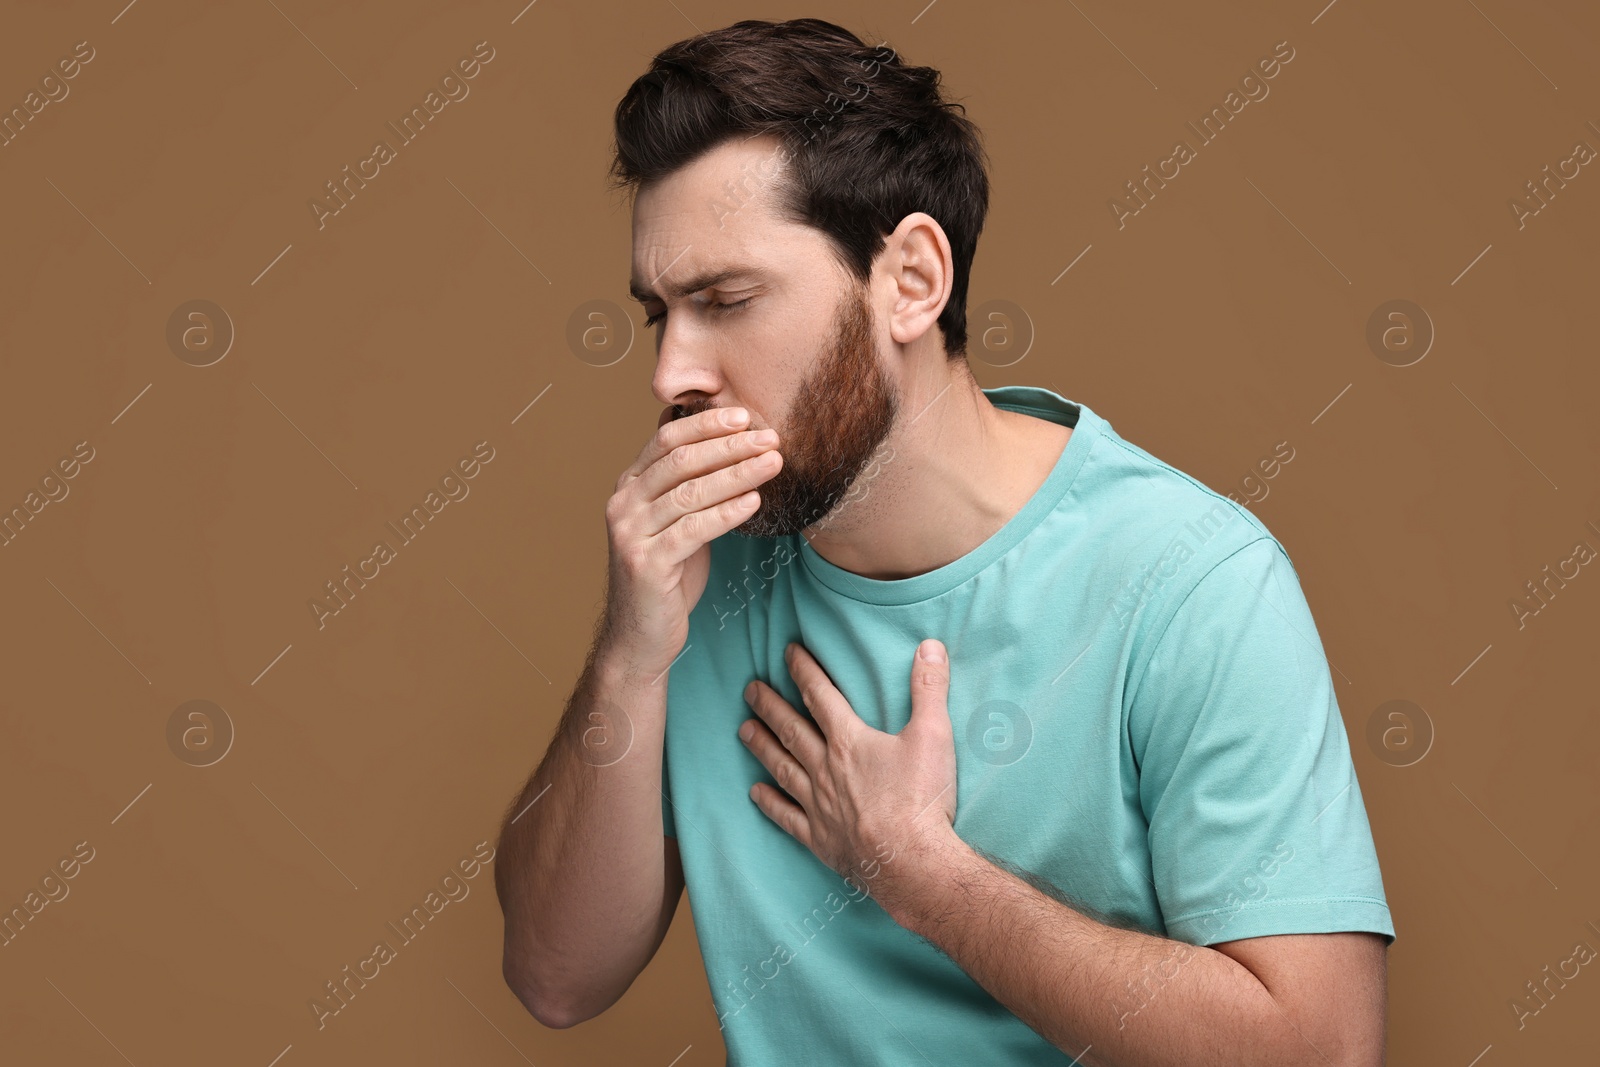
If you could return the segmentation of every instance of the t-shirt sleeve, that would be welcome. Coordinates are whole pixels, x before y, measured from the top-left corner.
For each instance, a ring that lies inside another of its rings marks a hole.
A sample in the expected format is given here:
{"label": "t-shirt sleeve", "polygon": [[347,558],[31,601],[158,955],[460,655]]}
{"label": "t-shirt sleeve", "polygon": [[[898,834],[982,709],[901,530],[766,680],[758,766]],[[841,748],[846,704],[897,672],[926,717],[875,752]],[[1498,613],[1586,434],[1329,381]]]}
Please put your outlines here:
{"label": "t-shirt sleeve", "polygon": [[1395,940],[1375,848],[1324,651],[1293,567],[1275,538],[1254,540],[1214,565],[1183,597],[1158,637],[1128,704],[1129,738],[1139,775],[1139,798],[1147,820],[1152,879],[1169,937],[1199,946],[1272,934],[1370,931]]}

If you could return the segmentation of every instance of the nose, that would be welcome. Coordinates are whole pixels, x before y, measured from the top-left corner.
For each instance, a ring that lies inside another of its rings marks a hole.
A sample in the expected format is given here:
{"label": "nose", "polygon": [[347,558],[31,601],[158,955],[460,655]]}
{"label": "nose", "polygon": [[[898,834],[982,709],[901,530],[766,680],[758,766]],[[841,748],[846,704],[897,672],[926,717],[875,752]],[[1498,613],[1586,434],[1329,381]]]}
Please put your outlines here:
{"label": "nose", "polygon": [[703,340],[698,344],[689,332],[676,327],[670,315],[661,326],[655,340],[656,362],[652,380],[652,391],[657,400],[666,405],[699,406],[721,390],[722,384],[708,345]]}

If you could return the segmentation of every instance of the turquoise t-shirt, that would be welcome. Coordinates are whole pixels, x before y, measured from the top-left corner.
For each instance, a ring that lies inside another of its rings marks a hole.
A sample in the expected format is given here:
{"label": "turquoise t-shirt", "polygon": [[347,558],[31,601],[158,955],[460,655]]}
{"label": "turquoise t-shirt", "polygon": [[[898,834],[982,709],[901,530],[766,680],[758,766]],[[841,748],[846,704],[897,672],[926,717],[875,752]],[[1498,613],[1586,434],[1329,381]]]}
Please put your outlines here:
{"label": "turquoise t-shirt", "polygon": [[[872,898],[831,870],[768,818],[747,795],[753,782],[773,780],[735,733],[751,713],[741,691],[758,677],[806,714],[782,654],[791,640],[808,648],[866,724],[893,734],[909,721],[911,657],[921,639],[939,638],[951,653],[949,704],[958,758],[956,833],[964,842],[1098,921],[1199,945],[1274,934],[1358,931],[1395,935],[1327,661],[1295,571],[1282,547],[1250,511],[1121,438],[1102,416],[1043,387],[1009,386],[983,390],[994,405],[1075,427],[1044,484],[1002,528],[964,557],[903,580],[868,579],[828,563],[800,534],[777,539],[725,535],[712,542],[709,585],[691,615],[688,642],[669,672],[663,787],[664,827],[678,841],[694,923],[731,1067],[830,1064],[1074,1064],[929,943],[894,923]],[[1136,984],[1104,996],[1130,1014],[1150,992]]]}

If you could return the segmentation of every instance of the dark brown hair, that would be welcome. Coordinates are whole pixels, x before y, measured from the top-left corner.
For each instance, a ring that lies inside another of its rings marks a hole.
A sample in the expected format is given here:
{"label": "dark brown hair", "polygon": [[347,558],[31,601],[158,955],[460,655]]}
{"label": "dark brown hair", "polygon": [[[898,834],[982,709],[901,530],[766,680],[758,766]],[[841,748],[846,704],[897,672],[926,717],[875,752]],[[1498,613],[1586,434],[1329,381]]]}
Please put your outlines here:
{"label": "dark brown hair", "polygon": [[966,352],[966,302],[971,265],[988,206],[987,160],[976,128],[960,104],[943,99],[938,69],[905,65],[888,45],[868,46],[848,30],[817,18],[784,21],[746,20],[680,41],[655,55],[649,71],[634,81],[615,110],[615,158],[610,169],[613,186],[636,190],[675,171],[726,141],[765,134],[778,136],[787,160],[774,185],[783,216],[823,231],[843,266],[863,284],[886,237],[905,215],[921,210],[937,220],[950,241],[953,259],[952,292],[938,320],[950,359]]}

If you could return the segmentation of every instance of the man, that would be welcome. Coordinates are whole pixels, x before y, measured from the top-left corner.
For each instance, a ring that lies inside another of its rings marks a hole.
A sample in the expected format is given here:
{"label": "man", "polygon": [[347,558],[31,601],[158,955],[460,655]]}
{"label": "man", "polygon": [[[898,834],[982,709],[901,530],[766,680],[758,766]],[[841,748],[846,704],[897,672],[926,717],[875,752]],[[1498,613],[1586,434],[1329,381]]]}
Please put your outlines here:
{"label": "man", "polygon": [[548,754],[507,813],[495,877],[506,919],[504,976],[530,1012],[549,1026],[572,1026],[613,1004],[656,952],[685,885],[731,1064],[1381,1064],[1384,1044],[1385,950],[1394,932],[1323,649],[1287,554],[1253,514],[1124,440],[1090,407],[1038,386],[978,387],[965,364],[965,291],[988,194],[977,130],[939,97],[938,76],[819,20],[741,23],[667,48],[617,107],[617,178],[635,191],[632,288],[657,330],[653,392],[668,407],[606,506],[611,559],[606,607],[590,657]]}

